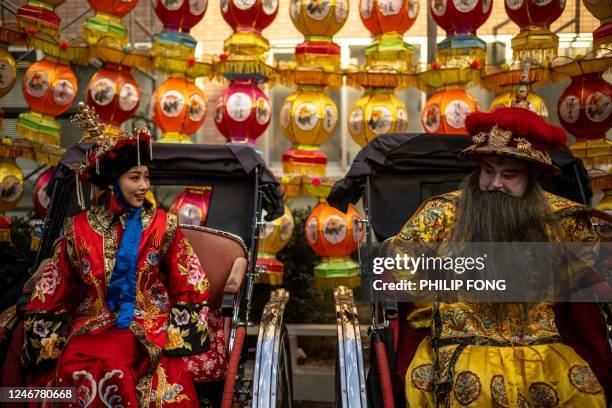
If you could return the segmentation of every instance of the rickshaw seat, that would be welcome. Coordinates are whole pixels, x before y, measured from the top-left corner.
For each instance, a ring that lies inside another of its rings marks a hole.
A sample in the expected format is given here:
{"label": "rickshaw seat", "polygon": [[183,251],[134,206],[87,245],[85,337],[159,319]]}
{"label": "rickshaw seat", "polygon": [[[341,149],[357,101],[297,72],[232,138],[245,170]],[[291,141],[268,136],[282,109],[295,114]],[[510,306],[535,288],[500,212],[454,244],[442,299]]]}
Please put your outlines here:
{"label": "rickshaw seat", "polygon": [[246,271],[247,263],[247,252],[245,244],[238,236],[225,232],[209,228],[181,224],[180,227],[193,248],[209,280],[210,299],[209,306],[212,311],[221,308],[224,293],[237,293]]}

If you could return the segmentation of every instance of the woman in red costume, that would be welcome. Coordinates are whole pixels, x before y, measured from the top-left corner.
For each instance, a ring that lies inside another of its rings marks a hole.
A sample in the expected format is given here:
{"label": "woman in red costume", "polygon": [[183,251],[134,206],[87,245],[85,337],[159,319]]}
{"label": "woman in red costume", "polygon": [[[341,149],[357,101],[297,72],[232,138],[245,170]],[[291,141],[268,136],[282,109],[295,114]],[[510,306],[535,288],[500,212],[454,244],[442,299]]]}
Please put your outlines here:
{"label": "woman in red costume", "polygon": [[199,406],[191,376],[181,357],[201,353],[209,349],[207,320],[209,292],[206,275],[190,245],[177,225],[176,217],[152,206],[144,197],[150,186],[147,164],[151,159],[151,137],[145,129],[130,135],[124,134],[115,138],[105,138],[88,151],[85,160],[74,169],[80,181],[89,181],[105,191],[90,209],[65,220],[62,237],[55,243],[53,255],[36,285],[26,310],[25,324],[24,363],[30,365],[31,384],[75,387],[77,395],[76,405],[84,407],[152,407],[171,406],[184,407]]}

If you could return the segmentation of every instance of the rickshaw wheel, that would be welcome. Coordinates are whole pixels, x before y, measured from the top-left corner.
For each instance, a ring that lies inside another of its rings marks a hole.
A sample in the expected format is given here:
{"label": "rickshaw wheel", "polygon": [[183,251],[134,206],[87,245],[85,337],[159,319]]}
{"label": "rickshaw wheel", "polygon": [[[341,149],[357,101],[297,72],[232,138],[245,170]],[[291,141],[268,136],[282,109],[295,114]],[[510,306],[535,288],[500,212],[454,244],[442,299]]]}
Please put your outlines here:
{"label": "rickshaw wheel", "polygon": [[289,298],[289,293],[283,289],[277,289],[271,293],[270,300],[265,306],[260,324],[253,377],[252,408],[291,408],[293,404],[293,395],[292,372],[289,343],[289,338],[286,327],[283,322],[283,313]]}

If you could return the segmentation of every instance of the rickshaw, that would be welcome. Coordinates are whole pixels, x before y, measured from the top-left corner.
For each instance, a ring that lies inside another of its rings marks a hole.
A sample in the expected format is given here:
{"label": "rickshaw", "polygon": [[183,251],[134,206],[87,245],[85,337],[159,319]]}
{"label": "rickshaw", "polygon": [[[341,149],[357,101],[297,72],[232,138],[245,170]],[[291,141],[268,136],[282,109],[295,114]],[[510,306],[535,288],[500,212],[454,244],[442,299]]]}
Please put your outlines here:
{"label": "rickshaw", "polygon": [[[422,202],[428,198],[457,190],[463,178],[476,169],[474,164],[460,160],[458,154],[472,143],[470,138],[452,135],[405,134],[381,135],[368,144],[355,158],[346,176],[334,185],[328,197],[330,205],[345,212],[349,203],[357,203],[361,198],[364,210],[365,243],[360,246],[359,254],[362,280],[372,272],[373,240],[380,242],[396,235]],[[343,407],[405,407],[404,387],[405,374],[420,342],[429,334],[427,330],[412,328],[405,323],[410,304],[392,301],[381,293],[361,285],[372,305],[368,333],[370,337],[370,369],[366,378],[363,373],[364,364],[356,308],[351,309],[354,313],[338,317],[338,344],[340,360],[356,362],[349,377],[346,368],[336,377],[337,405]],[[588,175],[581,161],[575,158],[568,148],[551,153],[552,161],[563,171],[559,176],[541,179],[540,183],[545,190],[583,204],[590,204],[592,193]],[[584,327],[572,327],[563,322],[558,322],[560,334],[573,333],[576,348],[584,359],[590,362],[598,360],[612,366],[612,356],[605,358],[607,341],[594,344],[574,333],[583,333]],[[597,303],[577,303],[567,307],[566,314],[584,312],[601,316]],[[352,293],[345,288],[338,288],[336,299],[337,309],[353,305]],[[591,213],[609,222],[610,217],[600,212]],[[605,320],[601,319],[601,329],[606,333]]]}
{"label": "rickshaw", "polygon": [[[224,318],[224,333],[228,353],[227,376],[222,384],[196,384],[199,396],[206,399],[204,406],[217,406],[290,407],[292,402],[292,388],[288,340],[283,322],[283,314],[289,295],[283,288],[273,291],[261,317],[252,378],[247,376],[246,368],[249,352],[246,340],[247,327],[252,326],[251,305],[254,283],[257,274],[256,263],[260,227],[263,222],[263,209],[267,214],[266,219],[271,220],[283,214],[283,201],[279,183],[252,147],[236,145],[202,145],[156,144],[153,149],[153,161],[149,167],[152,186],[210,186],[212,190],[205,225],[179,225],[192,245],[209,277],[211,296],[210,307],[214,310],[220,309]],[[83,210],[77,205],[75,176],[69,166],[82,160],[85,151],[93,145],[89,143],[81,143],[70,148],[63,157],[48,187],[48,192],[52,199],[44,225],[44,232],[34,266],[50,256],[54,242],[60,234],[64,218]],[[17,304],[2,314],[0,319],[5,358],[4,373],[18,369],[23,327],[20,323],[20,310],[28,301],[28,296],[22,296]],[[90,197],[84,197],[87,205]],[[89,191],[87,185],[83,191]]]}

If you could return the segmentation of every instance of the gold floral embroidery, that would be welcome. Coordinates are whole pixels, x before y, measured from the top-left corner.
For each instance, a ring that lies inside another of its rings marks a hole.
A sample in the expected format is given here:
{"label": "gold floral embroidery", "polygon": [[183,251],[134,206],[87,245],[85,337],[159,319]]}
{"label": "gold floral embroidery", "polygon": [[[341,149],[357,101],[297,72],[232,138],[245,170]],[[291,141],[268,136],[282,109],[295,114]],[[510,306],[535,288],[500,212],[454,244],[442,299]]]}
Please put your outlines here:
{"label": "gold floral embroidery", "polygon": [[205,351],[209,346],[209,338],[207,318],[209,310],[207,304],[193,305],[181,302],[175,305],[171,311],[168,329],[168,335],[164,350],[171,355],[183,355],[196,354]]}
{"label": "gold floral embroidery", "polygon": [[178,224],[178,220],[176,215],[171,214],[167,214],[166,226],[166,230],[162,242],[162,246],[161,250],[162,256],[163,258],[166,254],[175,237]]}
{"label": "gold floral embroidery", "polygon": [[62,334],[64,322],[66,317],[65,313],[53,314],[35,312],[27,314],[24,323],[25,340],[24,345],[24,361],[37,365],[44,365],[59,358],[62,348],[66,342],[65,338]]}
{"label": "gold floral embroidery", "polygon": [[184,342],[183,337],[187,336],[189,331],[185,330],[181,331],[180,329],[173,326],[174,325],[169,325],[168,330],[168,334],[167,341],[165,347],[166,350],[172,350],[185,347],[191,350],[191,345]]}
{"label": "gold floral embroidery", "polygon": [[167,376],[161,364],[157,369],[157,389],[151,394],[151,400],[156,402],[156,406],[161,407],[166,404],[178,403],[185,400],[188,401],[190,400],[187,394],[181,392],[184,390],[182,385],[177,383],[173,384],[167,382]]}
{"label": "gold floral embroidery", "polygon": [[130,325],[130,329],[148,352],[150,360],[150,367],[146,374],[139,378],[136,388],[136,390],[139,396],[139,408],[145,408],[149,407],[149,397],[151,393],[153,376],[159,365],[161,358],[161,348],[159,347],[148,339],[144,330],[134,319]]}

